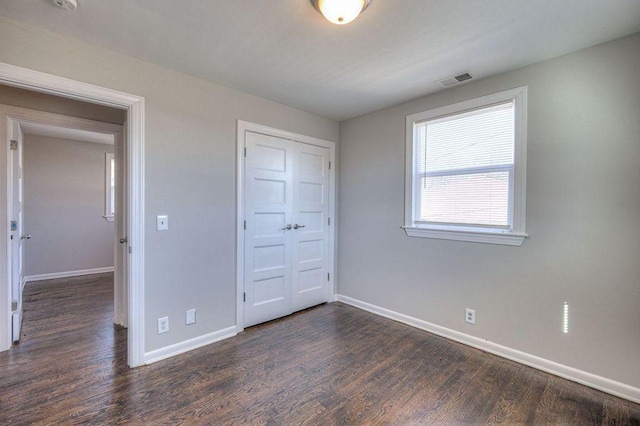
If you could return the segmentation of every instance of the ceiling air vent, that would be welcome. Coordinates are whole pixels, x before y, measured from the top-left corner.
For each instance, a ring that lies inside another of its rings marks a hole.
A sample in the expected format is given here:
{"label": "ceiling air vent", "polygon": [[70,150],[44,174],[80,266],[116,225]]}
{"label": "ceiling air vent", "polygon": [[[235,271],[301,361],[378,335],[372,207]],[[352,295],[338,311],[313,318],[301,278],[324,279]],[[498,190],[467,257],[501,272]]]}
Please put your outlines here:
{"label": "ceiling air vent", "polygon": [[452,87],[452,86],[460,84],[473,78],[469,73],[465,73],[452,77],[448,77],[435,82],[444,88]]}

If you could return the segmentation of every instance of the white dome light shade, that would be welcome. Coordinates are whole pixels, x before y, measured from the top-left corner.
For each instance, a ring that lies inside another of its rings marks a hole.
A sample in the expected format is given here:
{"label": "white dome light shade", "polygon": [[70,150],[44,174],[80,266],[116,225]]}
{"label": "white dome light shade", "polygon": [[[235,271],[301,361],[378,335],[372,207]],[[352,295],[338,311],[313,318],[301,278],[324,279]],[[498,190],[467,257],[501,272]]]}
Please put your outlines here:
{"label": "white dome light shade", "polygon": [[371,0],[311,0],[314,7],[324,15],[326,19],[335,24],[342,25],[346,24],[354,20],[369,4]]}
{"label": "white dome light shade", "polygon": [[57,6],[72,11],[77,9],[77,0],[53,0],[53,3]]}

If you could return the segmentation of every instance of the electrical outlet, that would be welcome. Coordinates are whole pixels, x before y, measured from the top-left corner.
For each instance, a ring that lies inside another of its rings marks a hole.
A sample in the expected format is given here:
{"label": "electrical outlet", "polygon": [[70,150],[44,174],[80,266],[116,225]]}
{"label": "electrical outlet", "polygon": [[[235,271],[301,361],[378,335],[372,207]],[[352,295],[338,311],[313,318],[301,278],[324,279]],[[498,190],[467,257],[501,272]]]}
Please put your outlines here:
{"label": "electrical outlet", "polygon": [[158,318],[158,334],[160,334],[165,333],[169,331],[169,319],[168,317]]}
{"label": "electrical outlet", "polygon": [[190,309],[186,311],[186,325],[196,324],[196,309]]}
{"label": "electrical outlet", "polygon": [[475,320],[476,316],[475,310],[467,308],[466,307],[465,316],[465,322],[472,324],[475,324]]}

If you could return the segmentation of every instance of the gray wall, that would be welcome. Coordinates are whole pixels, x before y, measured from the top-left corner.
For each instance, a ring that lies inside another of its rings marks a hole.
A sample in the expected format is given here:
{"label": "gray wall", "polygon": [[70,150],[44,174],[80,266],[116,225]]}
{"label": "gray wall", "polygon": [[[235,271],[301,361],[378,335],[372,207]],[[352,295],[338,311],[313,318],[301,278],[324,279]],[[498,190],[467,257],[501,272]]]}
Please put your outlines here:
{"label": "gray wall", "polygon": [[24,166],[24,229],[33,236],[25,244],[25,272],[27,276],[114,266],[114,223],[104,220],[105,178],[105,152],[112,152],[114,146],[31,135],[25,135],[23,156]]}
{"label": "gray wall", "polygon": [[[235,325],[235,220],[236,120],[240,119],[333,141],[338,139],[339,126],[337,122],[176,72],[120,54],[8,20],[0,17],[0,61],[142,96],[146,99],[145,203],[146,215],[145,275],[146,281],[145,294],[146,352]],[[155,217],[159,214],[168,214],[170,230],[166,232],[155,232]],[[170,317],[170,333],[157,335],[157,317]],[[185,311],[190,308],[198,309],[197,324],[188,327],[184,325]]]}
{"label": "gray wall", "polygon": [[0,104],[2,104],[77,117],[117,124],[123,124],[126,115],[125,111],[114,108],[56,96],[36,92],[0,84]]}
{"label": "gray wall", "polygon": [[[640,380],[640,195],[640,34],[457,88],[340,123],[339,293],[589,372],[638,387]],[[407,237],[400,227],[403,223],[405,116],[409,114],[528,84],[527,230],[530,236],[521,247],[514,247]],[[563,301],[570,302],[570,332],[565,335],[561,331]],[[476,309],[476,325],[464,324],[464,307]]]}

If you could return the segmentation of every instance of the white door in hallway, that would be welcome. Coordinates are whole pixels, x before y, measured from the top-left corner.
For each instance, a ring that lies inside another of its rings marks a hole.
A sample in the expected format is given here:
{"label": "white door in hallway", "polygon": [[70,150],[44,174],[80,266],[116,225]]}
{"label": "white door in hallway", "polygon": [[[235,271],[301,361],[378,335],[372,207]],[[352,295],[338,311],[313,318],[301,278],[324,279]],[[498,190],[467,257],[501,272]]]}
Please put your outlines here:
{"label": "white door in hallway", "polygon": [[11,119],[8,122],[8,138],[10,145],[8,158],[9,164],[9,200],[10,204],[9,208],[11,219],[10,227],[11,273],[11,304],[12,338],[14,342],[19,341],[22,321],[22,296],[24,281],[23,258],[23,242],[31,237],[24,233],[23,210],[23,135],[18,121]]}
{"label": "white door in hallway", "polygon": [[245,136],[245,216],[244,291],[245,295],[244,320],[245,327],[271,320],[327,301],[329,293],[329,232],[328,228],[329,200],[329,149],[279,137],[252,132],[247,132]]}
{"label": "white door in hallway", "polygon": [[129,266],[128,237],[128,209],[127,205],[128,193],[128,178],[127,174],[128,166],[126,133],[122,130],[127,128],[126,120],[120,132],[114,136],[116,140],[114,147],[115,173],[115,224],[114,245],[115,249],[114,258],[114,323],[128,328],[128,270]]}

